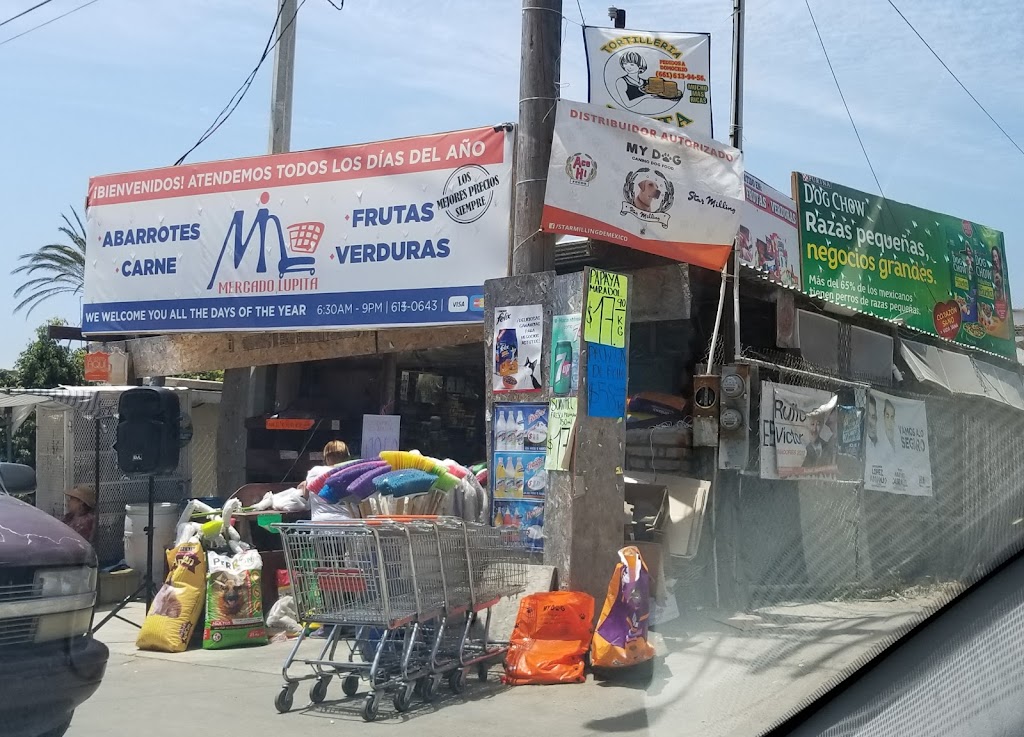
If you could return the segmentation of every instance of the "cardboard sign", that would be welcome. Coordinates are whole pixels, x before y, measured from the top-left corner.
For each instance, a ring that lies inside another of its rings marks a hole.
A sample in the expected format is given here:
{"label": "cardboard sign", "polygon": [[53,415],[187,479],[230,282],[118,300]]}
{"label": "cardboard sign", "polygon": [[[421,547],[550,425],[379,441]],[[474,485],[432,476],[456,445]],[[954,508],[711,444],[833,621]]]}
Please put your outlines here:
{"label": "cardboard sign", "polygon": [[591,269],[589,278],[584,336],[585,341],[621,348],[625,346],[625,329],[627,298],[627,281],[625,276],[597,269]]}
{"label": "cardboard sign", "polygon": [[377,458],[382,450],[400,450],[400,415],[376,415],[364,414],[363,419],[360,457],[366,459]]}
{"label": "cardboard sign", "polygon": [[568,470],[571,454],[572,440],[575,434],[578,402],[576,397],[567,397],[563,398],[551,398],[549,408],[549,419],[545,466],[545,470]]}
{"label": "cardboard sign", "polygon": [[588,391],[588,415],[592,417],[607,417],[620,418],[624,417],[626,409],[627,377],[626,349],[589,342],[588,347],[587,375]]}

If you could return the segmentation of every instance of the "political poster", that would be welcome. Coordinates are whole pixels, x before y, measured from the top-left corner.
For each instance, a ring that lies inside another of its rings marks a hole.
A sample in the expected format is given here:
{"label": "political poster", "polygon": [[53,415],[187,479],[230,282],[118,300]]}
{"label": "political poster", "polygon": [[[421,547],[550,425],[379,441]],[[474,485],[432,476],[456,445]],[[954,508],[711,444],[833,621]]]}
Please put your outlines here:
{"label": "political poster", "polygon": [[902,398],[871,390],[865,411],[864,467],[864,489],[919,496],[932,496],[932,483],[926,409],[923,401]]}
{"label": "political poster", "polygon": [[746,171],[744,177],[745,200],[737,240],[741,263],[765,273],[771,280],[797,289],[801,289],[801,268],[795,203],[790,197],[771,187]]}
{"label": "political poster", "polygon": [[489,127],[389,141],[95,177],[90,180],[87,204],[88,253],[82,323],[84,333],[119,333],[287,330],[453,324],[482,321],[484,280],[508,275],[512,132]]}
{"label": "political poster", "polygon": [[588,67],[589,99],[592,103],[649,117],[664,123],[709,137],[713,136],[711,102],[710,35],[704,33],[657,32],[585,26],[583,31]]}
{"label": "political poster", "polygon": [[838,399],[836,395],[826,391],[762,381],[760,411],[760,477],[764,479],[819,478],[835,478],[837,472],[838,420]]}
{"label": "political poster", "polygon": [[629,113],[560,99],[557,106],[554,135],[542,219],[542,230],[598,239],[719,271],[731,256],[744,202],[742,156],[739,150],[700,135]]}
{"label": "political poster", "polygon": [[804,291],[813,296],[888,320],[900,320],[910,328],[1009,357],[1016,357],[1004,237],[1000,231],[962,219],[889,200],[804,174],[793,173],[793,188],[798,207],[798,223]]}

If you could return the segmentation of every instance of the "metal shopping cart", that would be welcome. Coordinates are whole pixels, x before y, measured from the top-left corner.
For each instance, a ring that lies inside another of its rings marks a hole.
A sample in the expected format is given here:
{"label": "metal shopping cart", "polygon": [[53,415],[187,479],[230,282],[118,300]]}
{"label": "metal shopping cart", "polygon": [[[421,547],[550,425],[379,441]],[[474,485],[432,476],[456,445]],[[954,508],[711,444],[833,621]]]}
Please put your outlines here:
{"label": "metal shopping cart", "polygon": [[[521,592],[525,584],[525,552],[515,539],[496,529],[451,518],[415,518],[405,517],[325,523],[279,524],[298,616],[306,624],[282,668],[284,684],[274,703],[280,713],[290,710],[299,682],[313,680],[309,697],[314,704],[324,701],[330,681],[340,675],[345,696],[356,696],[363,679],[370,684],[361,712],[367,722],[377,718],[381,697],[391,693],[396,711],[408,710],[415,692],[428,701],[435,697],[438,684],[447,675],[450,688],[459,693],[465,688],[469,666],[478,665],[484,679],[488,662],[504,654],[506,648],[488,640],[490,608],[500,597]],[[317,657],[298,657],[299,650],[308,636],[311,621],[330,629]],[[471,637],[471,629],[480,611],[487,609],[487,621],[482,636]],[[297,663],[311,668],[307,674],[293,675],[289,670]],[[339,656],[338,651],[343,642],[349,653]]]}

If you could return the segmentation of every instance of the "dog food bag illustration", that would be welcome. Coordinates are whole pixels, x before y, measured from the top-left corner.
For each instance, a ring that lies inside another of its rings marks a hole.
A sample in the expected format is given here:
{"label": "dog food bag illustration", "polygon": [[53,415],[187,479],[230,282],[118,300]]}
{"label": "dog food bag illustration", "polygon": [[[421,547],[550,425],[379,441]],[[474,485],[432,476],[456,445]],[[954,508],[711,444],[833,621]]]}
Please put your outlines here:
{"label": "dog food bag illustration", "polygon": [[186,542],[167,552],[168,576],[157,594],[145,619],[136,642],[137,647],[142,650],[176,653],[186,650],[202,612],[207,570],[207,556],[199,542]]}
{"label": "dog food bag illustration", "polygon": [[258,551],[246,550],[232,556],[210,552],[207,581],[206,618],[203,639],[203,649],[219,649],[242,646],[266,644],[268,640],[264,624],[261,581],[262,571],[262,560]]}
{"label": "dog food bag illustration", "polygon": [[519,372],[518,353],[518,336],[515,328],[504,328],[499,331],[495,344],[496,364],[495,370],[507,383],[511,380],[511,387],[515,387],[516,381],[515,375]]}

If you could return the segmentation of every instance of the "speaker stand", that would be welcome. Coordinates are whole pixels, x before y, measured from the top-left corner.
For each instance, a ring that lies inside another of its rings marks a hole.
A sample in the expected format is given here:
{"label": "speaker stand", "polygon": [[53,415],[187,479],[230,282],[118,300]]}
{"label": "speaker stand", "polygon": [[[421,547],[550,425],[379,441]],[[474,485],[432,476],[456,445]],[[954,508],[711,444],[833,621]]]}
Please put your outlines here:
{"label": "speaker stand", "polygon": [[146,531],[147,541],[147,553],[146,570],[140,586],[132,593],[117,603],[113,609],[91,630],[95,632],[111,619],[116,618],[140,629],[141,625],[124,617],[120,613],[130,602],[141,601],[140,597],[144,594],[146,606],[145,611],[148,615],[158,585],[152,580],[153,574],[153,539],[154,515],[155,476],[151,474],[148,477],[148,523]]}

